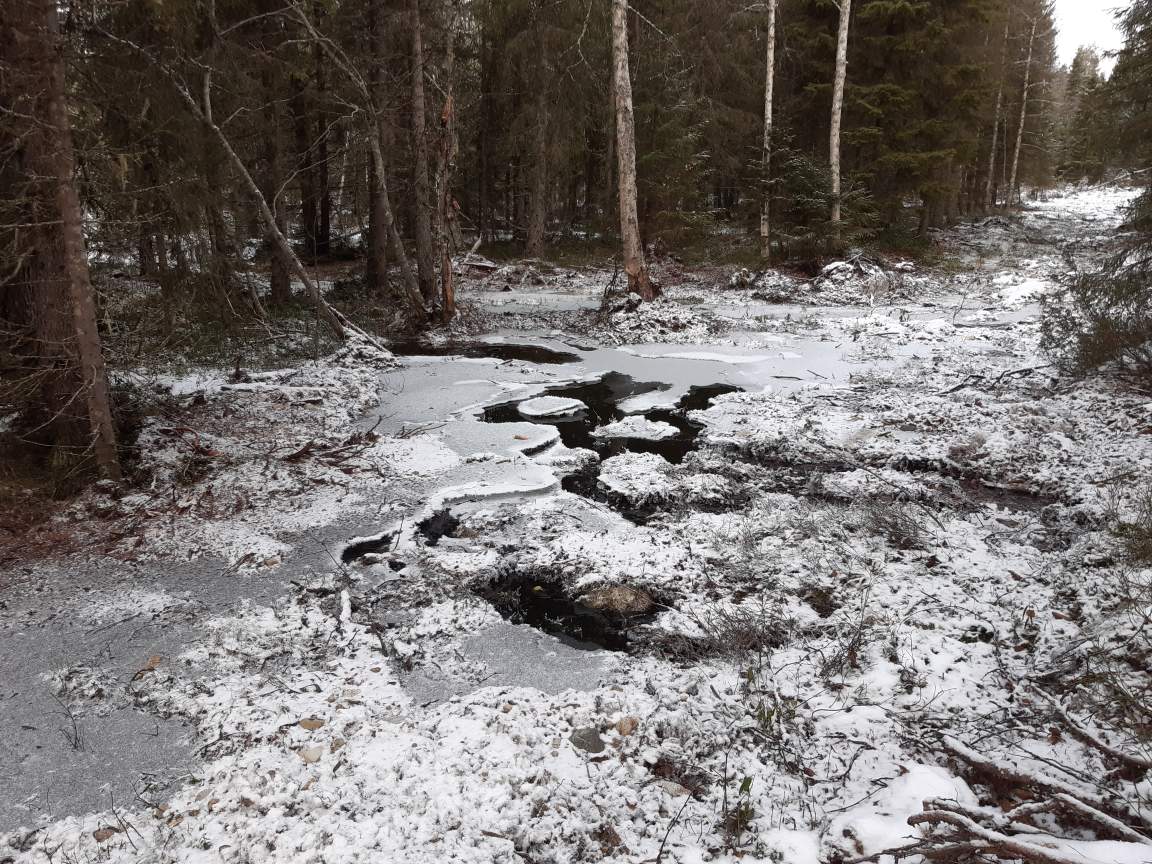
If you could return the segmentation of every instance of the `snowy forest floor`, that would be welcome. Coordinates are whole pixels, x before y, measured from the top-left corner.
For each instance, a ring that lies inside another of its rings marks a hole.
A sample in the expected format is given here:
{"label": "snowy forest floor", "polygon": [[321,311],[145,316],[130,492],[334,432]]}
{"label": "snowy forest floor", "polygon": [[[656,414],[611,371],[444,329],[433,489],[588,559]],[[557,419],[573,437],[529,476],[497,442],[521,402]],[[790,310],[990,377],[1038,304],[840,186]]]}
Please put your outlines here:
{"label": "snowy forest floor", "polygon": [[[9,556],[0,579],[1,860],[55,861],[779,861],[802,864],[872,855],[927,836],[906,822],[932,798],[990,818],[1036,794],[1021,777],[1039,776],[1147,831],[1152,784],[1137,766],[1151,754],[1152,570],[1129,559],[1116,527],[1152,519],[1152,396],[1114,379],[1067,379],[1040,354],[1040,301],[1109,248],[1130,192],[1097,188],[943,233],[947,268],[851,259],[810,280],[659,265],[662,301],[600,307],[613,273],[516,264],[469,266],[454,342],[379,349],[361,340],[293,368],[137,370],[136,386],[165,392],[170,408],[141,429],[135,488],[97,487],[28,538],[37,555]],[[1042,819],[1026,826],[1031,845],[1089,864],[1152,862],[1152,844],[1084,822],[1070,832]]]}

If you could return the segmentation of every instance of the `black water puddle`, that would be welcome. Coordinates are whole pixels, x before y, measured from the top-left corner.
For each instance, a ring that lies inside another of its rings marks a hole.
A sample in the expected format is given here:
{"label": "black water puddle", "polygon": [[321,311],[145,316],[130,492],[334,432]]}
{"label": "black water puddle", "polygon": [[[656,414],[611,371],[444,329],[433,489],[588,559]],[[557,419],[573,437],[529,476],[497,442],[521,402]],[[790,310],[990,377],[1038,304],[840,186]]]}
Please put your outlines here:
{"label": "black water puddle", "polygon": [[395,540],[395,534],[388,533],[376,538],[372,538],[350,544],[341,551],[341,562],[347,564],[357,560],[367,555],[383,552],[392,548]]}
{"label": "black water puddle", "polygon": [[530,422],[555,427],[566,447],[590,449],[604,459],[626,452],[658,454],[673,464],[680,464],[688,452],[694,449],[701,426],[688,420],[686,416],[687,411],[705,408],[715,396],[741,389],[735,386],[718,384],[692,388],[673,408],[652,409],[642,414],[651,421],[668,423],[677,430],[677,435],[661,440],[630,438],[602,438],[592,434],[596,428],[624,419],[628,415],[619,407],[622,402],[635,396],[669,389],[669,385],[657,382],[639,382],[627,375],[611,372],[592,382],[547,388],[542,395],[576,399],[587,407],[564,415],[544,417],[526,417],[520,413],[517,402],[503,403],[487,408],[482,415],[483,421],[495,423]]}
{"label": "black water puddle", "polygon": [[503,618],[514,624],[525,624],[554,636],[566,645],[582,650],[628,651],[634,644],[633,629],[654,620],[655,614],[619,616],[591,608],[568,596],[559,582],[535,578],[535,574],[512,572],[503,575],[476,590],[476,594],[491,603]]}
{"label": "black water puddle", "polygon": [[460,519],[453,514],[450,509],[441,509],[416,524],[416,528],[425,539],[428,546],[436,546],[443,537],[453,537],[461,524]]}
{"label": "black water puddle", "polygon": [[542,364],[560,364],[577,363],[582,360],[580,355],[533,344],[515,343],[462,342],[428,343],[417,339],[388,342],[388,348],[394,353],[401,356],[461,356],[471,358],[491,358],[505,360],[516,360]]}

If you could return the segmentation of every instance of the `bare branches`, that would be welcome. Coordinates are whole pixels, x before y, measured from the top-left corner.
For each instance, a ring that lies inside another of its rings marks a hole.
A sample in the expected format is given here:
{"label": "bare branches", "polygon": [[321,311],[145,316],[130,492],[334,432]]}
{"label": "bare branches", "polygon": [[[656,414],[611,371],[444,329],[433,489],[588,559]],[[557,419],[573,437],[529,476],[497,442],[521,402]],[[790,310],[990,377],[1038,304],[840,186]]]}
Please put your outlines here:
{"label": "bare branches", "polygon": [[1063,854],[1051,849],[985,828],[966,816],[945,810],[930,810],[924,813],[914,815],[907,820],[912,826],[926,825],[930,826],[947,825],[958,830],[944,839],[948,846],[959,844],[981,851],[987,851],[994,854],[1005,853],[1004,857],[1018,857],[1033,864],[1084,864],[1081,858]]}
{"label": "bare branches", "polygon": [[1080,741],[1128,767],[1142,771],[1152,770],[1152,759],[1124,752],[1109,744],[1071,717],[1055,699],[1044,691],[1035,687],[1031,690],[1048,705],[1067,730]]}

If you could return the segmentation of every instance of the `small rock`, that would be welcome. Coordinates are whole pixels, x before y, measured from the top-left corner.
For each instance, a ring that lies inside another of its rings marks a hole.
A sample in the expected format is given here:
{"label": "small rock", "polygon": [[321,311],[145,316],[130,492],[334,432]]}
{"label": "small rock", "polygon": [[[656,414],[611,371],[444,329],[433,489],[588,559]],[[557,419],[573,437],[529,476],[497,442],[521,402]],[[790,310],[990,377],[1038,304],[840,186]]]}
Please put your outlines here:
{"label": "small rock", "polygon": [[307,764],[313,764],[319,761],[323,753],[323,748],[319,746],[310,746],[299,749],[298,754],[302,760]]}
{"label": "small rock", "polygon": [[644,590],[625,585],[610,585],[592,591],[579,598],[579,602],[592,609],[619,616],[648,614],[656,605],[651,595]]}
{"label": "small rock", "polygon": [[120,829],[112,826],[102,826],[93,831],[93,836],[96,841],[101,843],[107,840],[116,834],[120,833]]}
{"label": "small rock", "polygon": [[593,727],[584,727],[575,730],[569,737],[570,742],[578,749],[591,753],[598,753],[603,752],[606,748],[605,742],[600,736],[597,728]]}
{"label": "small rock", "polygon": [[638,718],[634,717],[625,717],[616,722],[616,731],[622,736],[630,736],[635,732],[639,724]]}
{"label": "small rock", "polygon": [[656,784],[672,797],[683,797],[691,794],[691,790],[681,784],[668,780],[661,780]]}
{"label": "small rock", "polygon": [[302,728],[309,731],[315,731],[323,727],[325,723],[325,721],[321,719],[312,717],[313,718],[305,718],[298,721],[298,725]]}

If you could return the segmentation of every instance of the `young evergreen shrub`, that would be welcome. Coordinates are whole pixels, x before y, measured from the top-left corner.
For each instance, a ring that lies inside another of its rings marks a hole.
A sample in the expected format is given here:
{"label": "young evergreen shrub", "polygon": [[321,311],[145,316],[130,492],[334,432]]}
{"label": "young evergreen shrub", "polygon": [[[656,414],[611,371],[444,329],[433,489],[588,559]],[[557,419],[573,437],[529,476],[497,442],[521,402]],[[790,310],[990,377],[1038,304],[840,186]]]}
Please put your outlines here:
{"label": "young evergreen shrub", "polygon": [[1152,378],[1152,191],[1140,198],[1134,206],[1129,224],[1135,231],[1134,238],[1128,242],[1097,271],[1079,277],[1058,301],[1049,303],[1045,311],[1042,332],[1042,348],[1057,363],[1073,373],[1080,374],[1111,364],[1142,377]]}
{"label": "young evergreen shrub", "polygon": [[781,148],[777,155],[776,179],[773,185],[774,217],[779,228],[784,259],[818,272],[829,257],[841,255],[846,249],[859,245],[874,236],[878,220],[875,204],[865,188],[848,177],[844,178],[841,197],[842,221],[837,227],[828,220],[832,205],[830,175],[826,164],[799,150]]}

